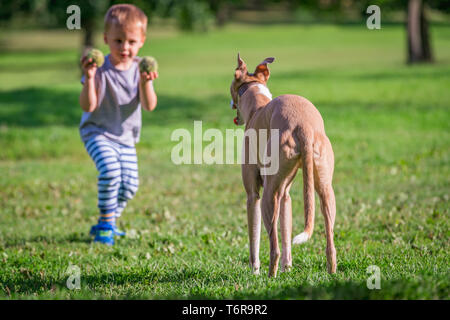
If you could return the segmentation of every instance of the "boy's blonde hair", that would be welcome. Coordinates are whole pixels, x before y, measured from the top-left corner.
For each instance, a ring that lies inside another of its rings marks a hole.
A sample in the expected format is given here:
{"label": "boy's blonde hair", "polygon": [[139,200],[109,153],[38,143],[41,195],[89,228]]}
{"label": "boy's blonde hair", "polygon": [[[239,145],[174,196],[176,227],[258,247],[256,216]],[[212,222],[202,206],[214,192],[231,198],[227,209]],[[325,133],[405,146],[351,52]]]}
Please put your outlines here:
{"label": "boy's blonde hair", "polygon": [[104,23],[105,21],[105,33],[109,30],[110,26],[116,23],[120,26],[124,27],[136,23],[140,23],[142,30],[144,36],[146,34],[148,18],[142,10],[135,6],[130,4],[118,4],[110,7],[106,13]]}

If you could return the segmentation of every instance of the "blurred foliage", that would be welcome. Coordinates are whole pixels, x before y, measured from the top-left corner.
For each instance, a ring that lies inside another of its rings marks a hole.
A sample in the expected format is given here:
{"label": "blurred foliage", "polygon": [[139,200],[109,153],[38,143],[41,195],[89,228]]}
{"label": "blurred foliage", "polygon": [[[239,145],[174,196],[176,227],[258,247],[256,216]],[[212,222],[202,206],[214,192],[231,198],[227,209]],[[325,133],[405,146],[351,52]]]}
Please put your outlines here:
{"label": "blurred foliage", "polygon": [[[175,18],[180,29],[191,31],[207,31],[215,21],[218,26],[223,25],[230,17],[229,11],[244,9],[263,10],[275,5],[282,6],[288,11],[293,12],[300,9],[304,12],[311,12],[314,16],[322,19],[333,20],[340,16],[344,16],[350,12],[364,17],[367,6],[374,4],[378,5],[384,9],[405,11],[409,0],[272,0],[131,0],[125,2],[134,4],[143,10],[150,19],[155,16],[163,18]],[[97,27],[108,7],[115,4],[124,2],[119,0],[1,0],[0,5],[0,26],[10,26],[11,22],[15,21],[14,27],[34,27],[38,25],[42,27],[61,27],[67,18],[66,8],[70,5],[75,4],[81,8],[82,16],[82,25],[88,28]],[[428,6],[446,13],[450,13],[450,2],[446,0],[423,0]]]}
{"label": "blurred foliage", "polygon": [[207,31],[211,25],[212,17],[211,11],[206,2],[200,1],[196,1],[184,0],[182,1],[178,1],[179,3],[176,7],[175,14],[179,28],[183,30],[188,30]]}
{"label": "blurred foliage", "polygon": [[[309,12],[319,19],[334,20],[348,16],[352,14],[356,14],[361,17],[365,17],[367,8],[371,5],[378,5],[383,11],[383,17],[386,13],[401,12],[406,12],[408,7],[409,0],[288,0],[290,7],[297,10],[300,8],[304,11]],[[422,0],[429,7],[447,14],[450,14],[450,1],[446,0]]]}
{"label": "blurred foliage", "polygon": [[[370,5],[377,5],[386,9],[406,9],[409,0],[287,0],[291,5],[298,6],[300,5],[306,7],[324,11],[338,11],[347,10],[351,8],[356,8],[361,10],[359,11],[364,11]],[[423,0],[424,3],[435,9],[449,13],[450,7],[450,2],[447,0]],[[273,2],[283,2],[274,0]],[[269,0],[265,1],[269,3]]]}

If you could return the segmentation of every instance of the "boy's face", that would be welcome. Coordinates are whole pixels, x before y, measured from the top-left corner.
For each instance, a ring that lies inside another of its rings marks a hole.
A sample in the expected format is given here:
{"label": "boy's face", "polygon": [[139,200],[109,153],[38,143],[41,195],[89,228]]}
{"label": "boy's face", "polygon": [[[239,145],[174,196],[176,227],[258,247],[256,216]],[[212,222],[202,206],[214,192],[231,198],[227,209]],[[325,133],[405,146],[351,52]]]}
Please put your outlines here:
{"label": "boy's face", "polygon": [[139,50],[143,45],[145,41],[145,36],[142,31],[141,26],[137,23],[133,25],[128,26],[125,28],[115,23],[110,26],[108,31],[104,33],[104,39],[105,43],[109,46],[111,55],[113,59],[116,63],[122,63],[126,64],[132,61],[132,60],[137,54]]}

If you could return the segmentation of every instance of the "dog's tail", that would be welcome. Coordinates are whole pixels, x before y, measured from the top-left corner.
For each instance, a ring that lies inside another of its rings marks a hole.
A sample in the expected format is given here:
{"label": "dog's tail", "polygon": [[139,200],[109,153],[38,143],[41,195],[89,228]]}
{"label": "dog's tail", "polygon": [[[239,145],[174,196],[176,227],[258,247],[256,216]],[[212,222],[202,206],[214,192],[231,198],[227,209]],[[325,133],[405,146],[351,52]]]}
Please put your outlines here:
{"label": "dog's tail", "polygon": [[305,146],[304,151],[302,155],[303,170],[303,184],[304,206],[305,227],[303,232],[294,237],[293,244],[300,244],[304,243],[311,238],[313,232],[314,224],[315,213],[314,182],[314,175],[313,168],[314,164],[313,153],[313,144],[311,143]]}

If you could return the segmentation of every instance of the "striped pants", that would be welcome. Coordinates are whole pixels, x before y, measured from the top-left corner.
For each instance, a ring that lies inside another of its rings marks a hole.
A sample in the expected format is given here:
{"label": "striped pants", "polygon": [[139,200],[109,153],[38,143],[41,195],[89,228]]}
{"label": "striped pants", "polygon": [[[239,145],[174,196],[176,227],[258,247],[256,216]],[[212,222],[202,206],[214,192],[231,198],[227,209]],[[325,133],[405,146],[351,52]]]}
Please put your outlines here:
{"label": "striped pants", "polygon": [[128,201],[133,198],[138,188],[139,181],[138,178],[138,170],[136,148],[114,142],[109,140],[105,136],[98,135],[85,142],[85,147],[89,155],[94,162],[99,173],[98,180],[98,207],[100,211],[100,222],[114,223],[116,218],[120,216]]}

